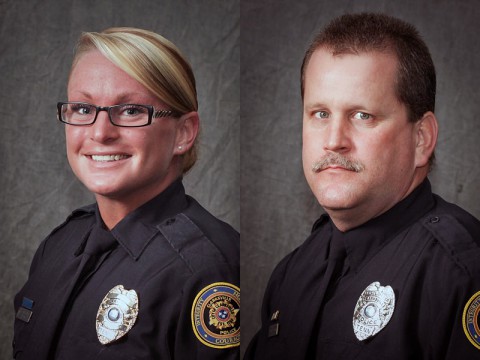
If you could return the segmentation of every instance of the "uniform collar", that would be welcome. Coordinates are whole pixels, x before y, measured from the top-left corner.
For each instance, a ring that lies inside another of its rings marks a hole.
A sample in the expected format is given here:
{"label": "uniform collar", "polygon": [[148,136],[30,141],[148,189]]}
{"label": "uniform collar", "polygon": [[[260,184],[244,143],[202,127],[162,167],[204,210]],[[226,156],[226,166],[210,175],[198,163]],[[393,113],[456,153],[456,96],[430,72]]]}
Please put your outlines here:
{"label": "uniform collar", "polygon": [[402,231],[420,218],[434,206],[435,202],[431,189],[430,181],[426,178],[413,192],[389,210],[381,215],[354,229],[342,233],[332,224],[334,238],[343,239],[347,254],[347,257],[352,270],[357,271],[362,267],[384,246],[397,235]]}
{"label": "uniform collar", "polygon": [[[134,260],[137,260],[152,239],[158,232],[156,225],[166,219],[172,217],[181,212],[187,207],[187,200],[181,178],[175,181],[161,193],[129,214],[123,219],[111,230],[111,234],[117,241]],[[96,211],[97,221],[101,221],[97,207]]]}

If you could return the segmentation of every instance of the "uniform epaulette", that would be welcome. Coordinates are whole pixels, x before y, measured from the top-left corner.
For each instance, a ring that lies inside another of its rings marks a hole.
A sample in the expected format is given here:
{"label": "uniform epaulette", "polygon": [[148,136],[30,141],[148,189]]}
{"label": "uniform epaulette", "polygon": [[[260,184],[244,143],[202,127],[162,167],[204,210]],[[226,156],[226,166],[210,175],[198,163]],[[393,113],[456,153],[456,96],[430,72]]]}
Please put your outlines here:
{"label": "uniform epaulette", "polygon": [[69,215],[69,218],[74,218],[81,217],[87,215],[95,214],[96,204],[90,204],[75,210]]}
{"label": "uniform epaulette", "polygon": [[480,231],[480,223],[469,214],[454,205],[445,202],[441,200],[446,206],[455,208],[455,211],[442,211],[441,205],[436,213],[430,213],[423,219],[423,224],[439,243],[440,245],[444,247],[448,254],[455,262],[459,266],[470,275],[477,274],[480,270],[479,262],[480,254],[480,247],[479,243]]}
{"label": "uniform epaulette", "polygon": [[172,247],[182,259],[193,274],[206,267],[215,263],[224,263],[225,259],[221,253],[201,230],[189,217],[182,213],[168,219],[157,226],[162,234]]}
{"label": "uniform epaulette", "polygon": [[84,217],[93,215],[95,212],[96,205],[95,204],[91,204],[75,210],[67,217],[63,223],[54,228],[50,234],[51,235],[55,233],[60,229],[64,227],[67,223],[74,219],[79,219],[84,218]]}

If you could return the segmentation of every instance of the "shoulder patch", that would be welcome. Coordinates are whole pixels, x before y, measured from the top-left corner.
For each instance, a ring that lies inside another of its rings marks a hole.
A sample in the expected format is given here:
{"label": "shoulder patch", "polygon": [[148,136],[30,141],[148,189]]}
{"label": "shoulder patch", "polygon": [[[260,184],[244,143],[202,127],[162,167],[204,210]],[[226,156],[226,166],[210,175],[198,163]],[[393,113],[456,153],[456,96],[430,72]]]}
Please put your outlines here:
{"label": "shoulder patch", "polygon": [[468,339],[476,348],[480,350],[480,290],[469,299],[469,300],[465,306],[463,313],[462,319],[463,327],[465,333]]}
{"label": "shoulder patch", "polygon": [[240,346],[240,289],[236,286],[232,284],[223,282],[217,282],[209,285],[202,289],[194,299],[191,312],[191,316],[193,331],[200,342],[207,346],[219,349]]}

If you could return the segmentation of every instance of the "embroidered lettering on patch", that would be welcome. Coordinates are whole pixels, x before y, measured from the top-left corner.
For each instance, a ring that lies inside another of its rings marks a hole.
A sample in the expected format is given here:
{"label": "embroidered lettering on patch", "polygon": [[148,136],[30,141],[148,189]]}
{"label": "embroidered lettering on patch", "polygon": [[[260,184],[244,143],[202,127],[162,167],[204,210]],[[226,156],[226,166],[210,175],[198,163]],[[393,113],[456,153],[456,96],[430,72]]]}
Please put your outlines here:
{"label": "embroidered lettering on patch", "polygon": [[467,303],[464,309],[462,320],[463,324],[463,328],[466,335],[468,339],[476,348],[480,349],[480,291],[472,296]]}
{"label": "embroidered lettering on patch", "polygon": [[193,331],[198,339],[207,346],[220,349],[239,346],[240,342],[240,289],[234,285],[229,283],[218,282],[209,285],[201,290],[197,295],[193,302],[191,314]]}

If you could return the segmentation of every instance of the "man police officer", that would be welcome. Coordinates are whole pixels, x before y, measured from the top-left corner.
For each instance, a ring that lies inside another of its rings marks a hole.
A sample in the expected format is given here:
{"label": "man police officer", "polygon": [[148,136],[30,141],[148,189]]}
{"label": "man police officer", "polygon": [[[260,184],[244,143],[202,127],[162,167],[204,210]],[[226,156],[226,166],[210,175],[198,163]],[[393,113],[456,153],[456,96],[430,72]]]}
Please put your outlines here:
{"label": "man police officer", "polygon": [[480,358],[479,321],[480,305],[479,222],[468,213],[433,194],[427,176],[433,161],[438,129],[434,112],[436,84],[435,69],[427,47],[413,26],[383,14],[347,14],[332,21],[314,40],[306,53],[302,67],[303,129],[303,167],[308,184],[326,213],[314,225],[312,233],[306,242],[282,260],[273,273],[266,290],[262,311],[262,327],[247,348],[246,359],[465,359]]}

